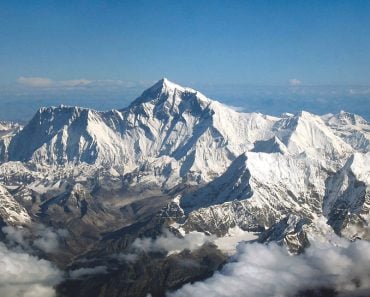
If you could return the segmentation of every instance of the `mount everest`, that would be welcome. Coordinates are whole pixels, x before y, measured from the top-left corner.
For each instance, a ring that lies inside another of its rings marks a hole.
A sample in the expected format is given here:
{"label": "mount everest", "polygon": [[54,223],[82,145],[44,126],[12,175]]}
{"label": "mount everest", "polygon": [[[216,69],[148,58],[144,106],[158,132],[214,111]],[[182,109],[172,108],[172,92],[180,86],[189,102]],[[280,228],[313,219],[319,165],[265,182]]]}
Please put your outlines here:
{"label": "mount everest", "polygon": [[[140,287],[130,292],[124,280],[120,292],[113,290],[108,276],[117,276],[135,269],[127,264],[111,264],[111,255],[130,255],[132,246],[137,238],[155,238],[162,235],[164,226],[181,238],[196,232],[213,238],[204,248],[188,256],[194,261],[203,261],[208,253],[212,255],[212,271],[200,271],[187,278],[177,269],[178,280],[163,285],[171,289],[204,277],[218,268],[224,260],[216,243],[228,238],[236,230],[259,243],[277,242],[293,253],[302,253],[312,240],[340,237],[350,240],[369,240],[370,201],[370,124],[360,116],[344,112],[319,116],[303,111],[297,115],[286,114],[276,117],[255,113],[243,113],[208,98],[199,92],[162,79],[143,93],[126,108],[102,112],[85,108],[65,106],[41,108],[24,128],[16,123],[0,122],[0,222],[2,226],[28,230],[30,241],[39,236],[34,224],[43,224],[54,230],[66,229],[69,235],[59,239],[60,250],[50,254],[38,249],[38,255],[51,261],[64,270],[93,268],[84,266],[87,258],[99,268],[109,263],[117,268],[103,273],[107,279],[100,280],[98,289],[102,296],[144,296],[148,293],[158,296],[165,294],[149,282],[150,292]],[[79,287],[80,296],[89,296],[88,286],[97,279],[93,277],[62,284],[58,294],[76,294],[73,288]],[[177,255],[169,255],[160,264],[173,268],[172,259]],[[9,243],[6,232],[0,232],[0,238]],[[146,263],[141,257],[138,263]]]}

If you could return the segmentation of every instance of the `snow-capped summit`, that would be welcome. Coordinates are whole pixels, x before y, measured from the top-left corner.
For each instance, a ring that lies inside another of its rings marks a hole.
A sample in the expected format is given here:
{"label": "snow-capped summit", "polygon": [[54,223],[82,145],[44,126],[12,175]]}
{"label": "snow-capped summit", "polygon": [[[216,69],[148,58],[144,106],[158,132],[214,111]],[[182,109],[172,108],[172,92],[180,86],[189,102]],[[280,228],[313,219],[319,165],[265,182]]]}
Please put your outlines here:
{"label": "snow-capped summit", "polygon": [[131,113],[142,114],[149,117],[152,115],[160,120],[167,119],[169,117],[179,115],[186,111],[199,116],[202,111],[207,108],[212,101],[199,92],[193,89],[181,86],[172,82],[165,78],[164,78],[142,93],[142,95],[132,102],[128,108]]}
{"label": "snow-capped summit", "polygon": [[[165,96],[169,97],[175,95],[176,91],[178,93],[197,94],[201,97],[205,99],[206,97],[202,94],[192,88],[184,87],[170,81],[166,78],[163,78],[157,82],[152,86],[143,92],[142,95],[132,102],[130,106],[133,106],[152,101],[153,105],[157,103],[159,99],[163,98]],[[189,97],[185,97],[182,99],[189,99]]]}

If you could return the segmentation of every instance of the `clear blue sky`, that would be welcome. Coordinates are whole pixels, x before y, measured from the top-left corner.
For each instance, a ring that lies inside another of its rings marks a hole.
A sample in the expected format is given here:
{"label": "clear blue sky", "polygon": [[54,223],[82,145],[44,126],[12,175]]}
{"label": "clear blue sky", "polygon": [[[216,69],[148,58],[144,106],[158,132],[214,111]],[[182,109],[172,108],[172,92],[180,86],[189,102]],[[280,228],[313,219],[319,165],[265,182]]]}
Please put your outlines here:
{"label": "clear blue sky", "polygon": [[77,79],[106,80],[153,81],[165,76],[173,80],[187,84],[207,83],[214,84],[224,83],[284,85],[291,79],[297,79],[306,84],[370,84],[370,1],[353,0],[345,1],[261,1],[206,0],[189,1],[96,1],[92,0],[80,1],[10,1],[0,0],[0,85],[15,83],[21,77],[43,77],[55,80],[73,80]]}

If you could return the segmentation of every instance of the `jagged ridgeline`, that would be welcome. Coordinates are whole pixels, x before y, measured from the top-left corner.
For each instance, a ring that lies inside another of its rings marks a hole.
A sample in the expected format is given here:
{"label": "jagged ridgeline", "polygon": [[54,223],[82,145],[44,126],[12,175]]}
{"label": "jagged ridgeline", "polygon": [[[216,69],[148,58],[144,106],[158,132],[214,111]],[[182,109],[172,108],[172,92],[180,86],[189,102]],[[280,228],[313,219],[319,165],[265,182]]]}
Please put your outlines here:
{"label": "jagged ridgeline", "polygon": [[[351,240],[357,238],[368,239],[370,167],[370,125],[360,116],[344,112],[320,116],[303,111],[296,115],[286,114],[276,117],[255,113],[239,112],[196,91],[162,79],[148,89],[126,108],[120,110],[100,111],[85,108],[65,106],[41,108],[24,128],[16,123],[0,122],[0,222],[2,226],[21,226],[35,236],[35,224],[48,226],[54,230],[65,229],[68,235],[63,237],[58,250],[41,255],[67,270],[84,268],[88,265],[111,267],[99,279],[89,278],[70,281],[61,285],[60,291],[63,296],[92,296],[91,291],[100,292],[101,296],[117,296],[112,279],[120,283],[119,290],[138,296],[151,292],[160,296],[167,289],[175,289],[184,283],[207,277],[225,261],[225,239],[236,233],[260,242],[276,242],[289,248],[291,252],[300,254],[313,238],[336,234]],[[110,255],[129,254],[135,239],[160,236],[165,227],[180,237],[196,231],[212,236],[212,242],[196,252],[185,252],[169,257],[141,255],[138,262],[123,264]],[[179,259],[202,264],[209,255],[209,269],[195,269],[186,272],[176,264]],[[130,279],[138,276],[138,270],[148,264],[142,283],[149,289],[130,285]],[[176,276],[170,281],[154,267],[160,267]],[[0,237],[6,240],[6,234],[1,232]]]}

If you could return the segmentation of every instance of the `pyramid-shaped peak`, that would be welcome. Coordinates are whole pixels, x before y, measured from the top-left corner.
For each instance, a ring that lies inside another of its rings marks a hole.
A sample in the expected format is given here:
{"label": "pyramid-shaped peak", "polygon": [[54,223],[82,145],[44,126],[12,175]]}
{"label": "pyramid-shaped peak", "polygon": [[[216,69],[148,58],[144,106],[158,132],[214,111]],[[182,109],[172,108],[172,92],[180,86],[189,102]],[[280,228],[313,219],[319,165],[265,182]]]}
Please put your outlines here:
{"label": "pyramid-shaped peak", "polygon": [[190,98],[185,93],[190,93],[194,96],[198,97],[201,100],[207,100],[205,96],[199,92],[193,89],[188,87],[184,87],[171,81],[164,77],[157,82],[142,93],[142,95],[132,102],[130,106],[135,106],[144,103],[149,102],[158,103],[159,98],[160,99],[172,97],[172,95],[176,93],[182,98]]}
{"label": "pyramid-shaped peak", "polygon": [[197,91],[193,89],[188,87],[184,87],[176,83],[171,81],[165,77],[164,77],[161,79],[151,87],[147,90],[155,89],[154,90],[162,89],[163,90],[171,91],[178,90],[182,92],[188,91],[191,92],[197,92]]}

